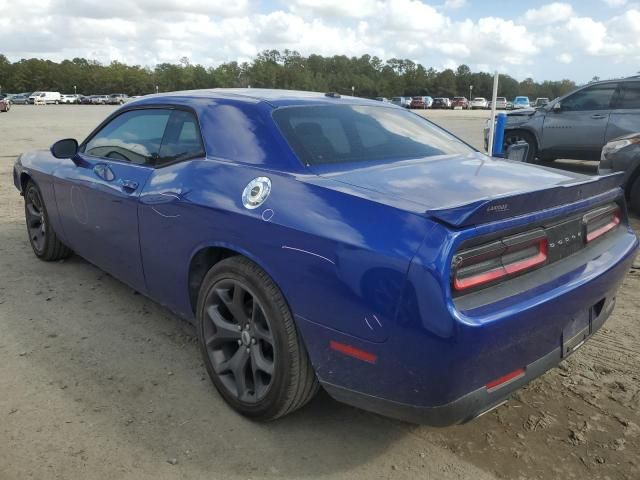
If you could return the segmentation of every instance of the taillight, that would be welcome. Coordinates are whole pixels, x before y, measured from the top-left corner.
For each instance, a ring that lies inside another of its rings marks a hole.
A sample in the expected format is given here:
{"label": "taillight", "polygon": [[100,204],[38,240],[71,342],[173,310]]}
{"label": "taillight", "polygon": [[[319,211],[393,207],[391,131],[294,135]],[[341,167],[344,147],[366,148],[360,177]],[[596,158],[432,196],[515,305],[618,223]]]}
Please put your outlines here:
{"label": "taillight", "polygon": [[533,231],[509,237],[459,252],[454,258],[453,289],[459,292],[496,282],[536,268],[546,263],[548,256],[548,241],[545,233],[541,228]]}
{"label": "taillight", "polygon": [[620,224],[622,219],[620,207],[611,205],[588,213],[583,218],[584,237],[587,243],[589,243],[614,229]]}

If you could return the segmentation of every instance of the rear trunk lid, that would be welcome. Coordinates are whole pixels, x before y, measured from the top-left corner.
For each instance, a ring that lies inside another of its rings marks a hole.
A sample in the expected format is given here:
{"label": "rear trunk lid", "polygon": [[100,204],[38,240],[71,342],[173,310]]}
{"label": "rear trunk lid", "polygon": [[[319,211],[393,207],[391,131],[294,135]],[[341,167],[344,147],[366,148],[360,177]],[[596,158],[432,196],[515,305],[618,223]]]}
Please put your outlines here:
{"label": "rear trunk lid", "polygon": [[589,198],[617,188],[621,180],[621,175],[590,176],[523,163],[490,158],[481,154],[442,156],[388,163],[364,164],[358,168],[350,165],[313,167],[321,177],[332,180],[337,189],[378,201],[384,201],[401,208],[426,214],[440,221],[456,227],[492,222]]}

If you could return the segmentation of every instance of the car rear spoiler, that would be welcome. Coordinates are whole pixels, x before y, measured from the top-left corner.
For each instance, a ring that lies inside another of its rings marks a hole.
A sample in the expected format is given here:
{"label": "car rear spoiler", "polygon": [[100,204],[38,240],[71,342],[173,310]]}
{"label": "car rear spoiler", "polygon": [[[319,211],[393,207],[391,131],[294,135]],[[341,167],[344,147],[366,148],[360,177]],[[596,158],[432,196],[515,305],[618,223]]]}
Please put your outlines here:
{"label": "car rear spoiler", "polygon": [[534,191],[517,194],[512,194],[480,200],[467,204],[439,209],[432,209],[425,212],[429,216],[454,227],[464,227],[498,221],[579,201],[587,198],[599,196],[608,197],[617,197],[620,193],[620,188],[624,175],[622,171],[602,176],[596,176],[586,180]]}

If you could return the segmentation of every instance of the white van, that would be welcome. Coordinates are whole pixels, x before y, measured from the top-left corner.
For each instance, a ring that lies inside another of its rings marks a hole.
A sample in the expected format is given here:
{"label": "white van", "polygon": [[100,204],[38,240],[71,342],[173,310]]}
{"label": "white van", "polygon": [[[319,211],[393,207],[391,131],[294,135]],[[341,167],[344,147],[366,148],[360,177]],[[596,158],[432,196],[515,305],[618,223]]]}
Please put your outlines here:
{"label": "white van", "polygon": [[27,101],[31,104],[36,104],[36,98],[38,104],[59,104],[61,100],[61,96],[60,92],[55,92],[40,91],[32,93],[29,97]]}

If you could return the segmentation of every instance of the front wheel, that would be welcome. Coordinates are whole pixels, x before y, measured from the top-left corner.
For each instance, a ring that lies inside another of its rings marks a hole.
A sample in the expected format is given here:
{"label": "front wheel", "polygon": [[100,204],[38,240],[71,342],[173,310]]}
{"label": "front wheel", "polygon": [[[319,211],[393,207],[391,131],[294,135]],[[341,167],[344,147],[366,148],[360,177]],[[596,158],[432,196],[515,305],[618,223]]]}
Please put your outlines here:
{"label": "front wheel", "polygon": [[229,405],[240,413],[248,417],[265,421],[272,420],[287,414],[305,405],[318,391],[319,385],[304,346],[301,340],[286,302],[280,290],[266,273],[254,263],[244,257],[236,256],[220,261],[207,274],[199,291],[197,314],[198,337],[202,356],[212,382]]}
{"label": "front wheel", "polygon": [[30,244],[36,256],[42,260],[47,261],[55,261],[68,257],[72,252],[68,247],[61,242],[50,223],[46,207],[41,192],[37,186],[33,181],[29,181],[25,190],[25,215]]}

